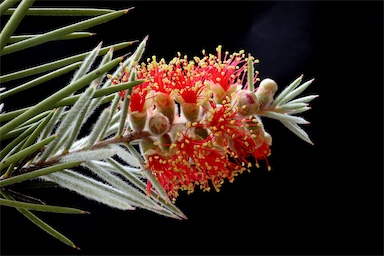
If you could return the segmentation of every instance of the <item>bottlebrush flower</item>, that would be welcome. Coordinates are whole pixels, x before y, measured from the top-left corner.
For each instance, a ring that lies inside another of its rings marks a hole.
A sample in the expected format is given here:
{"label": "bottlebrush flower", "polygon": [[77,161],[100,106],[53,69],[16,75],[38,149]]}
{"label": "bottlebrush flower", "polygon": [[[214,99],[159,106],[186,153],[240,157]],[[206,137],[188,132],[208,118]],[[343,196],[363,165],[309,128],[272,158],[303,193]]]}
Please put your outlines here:
{"label": "bottlebrush flower", "polygon": [[[279,120],[302,139],[310,141],[303,130],[296,124],[307,123],[303,118],[293,116],[294,113],[303,112],[308,109],[296,109],[295,107],[312,100],[316,96],[308,96],[291,100],[306,88],[312,80],[296,88],[302,79],[297,79],[274,99],[278,88],[276,82],[268,78],[263,80],[256,87],[258,72],[253,73],[253,66],[256,62],[250,54],[246,59],[244,51],[230,54],[226,52],[222,60],[221,46],[218,46],[216,55],[206,55],[204,51],[202,58],[196,57],[190,60],[185,55],[183,59],[180,54],[168,63],[163,59],[158,62],[155,57],[136,67],[135,72],[137,78],[146,80],[141,85],[134,87],[130,99],[129,119],[140,113],[149,113],[150,120],[141,129],[150,131],[150,137],[141,138],[141,152],[145,158],[144,168],[150,171],[174,201],[182,190],[191,193],[198,187],[204,191],[208,191],[213,187],[217,192],[226,180],[232,182],[238,174],[254,166],[259,167],[258,161],[265,161],[270,171],[268,159],[271,153],[272,138],[263,125],[261,117],[271,117]],[[148,194],[153,187],[149,180],[147,186]],[[125,79],[129,74],[125,74],[121,79]]]}

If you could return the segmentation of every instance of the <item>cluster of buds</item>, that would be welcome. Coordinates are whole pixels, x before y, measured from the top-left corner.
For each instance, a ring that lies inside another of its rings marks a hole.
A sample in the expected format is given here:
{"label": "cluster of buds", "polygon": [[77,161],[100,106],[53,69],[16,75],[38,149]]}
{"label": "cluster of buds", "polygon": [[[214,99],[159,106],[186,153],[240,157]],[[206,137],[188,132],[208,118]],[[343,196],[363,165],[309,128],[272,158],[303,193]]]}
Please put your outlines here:
{"label": "cluster of buds", "polygon": [[[154,57],[132,69],[125,68],[120,76],[111,78],[114,84],[125,82],[133,74],[135,78],[145,80],[141,84],[134,87],[130,93],[120,92],[121,98],[128,97],[129,101],[128,116],[131,131],[148,131],[150,135],[140,139],[140,149],[145,160],[144,167],[152,173],[167,192],[174,201],[182,190],[192,194],[196,187],[208,192],[212,187],[218,192],[225,180],[232,182],[237,175],[249,170],[254,166],[259,167],[258,161],[264,161],[269,171],[268,157],[271,153],[272,138],[263,125],[259,115],[276,107],[271,105],[278,88],[276,82],[268,78],[261,80],[257,77],[258,71],[254,72],[253,67],[258,61],[241,51],[230,54],[226,52],[223,56],[221,46],[218,46],[216,55],[203,53],[202,58],[194,57],[192,61],[180,54],[168,63],[163,59],[159,61]],[[152,185],[149,180],[147,187],[149,192]]]}

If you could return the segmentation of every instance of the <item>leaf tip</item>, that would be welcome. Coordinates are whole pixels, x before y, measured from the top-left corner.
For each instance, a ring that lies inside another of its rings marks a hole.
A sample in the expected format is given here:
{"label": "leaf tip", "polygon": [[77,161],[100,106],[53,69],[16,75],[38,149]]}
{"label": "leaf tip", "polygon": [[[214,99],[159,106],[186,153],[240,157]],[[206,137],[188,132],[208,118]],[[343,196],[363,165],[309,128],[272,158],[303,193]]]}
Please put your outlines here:
{"label": "leaf tip", "polygon": [[136,7],[132,7],[124,10],[125,12],[126,13],[127,13],[135,8]]}
{"label": "leaf tip", "polygon": [[135,43],[138,43],[140,41],[138,40],[135,40],[127,42],[130,44],[128,45],[131,45]]}

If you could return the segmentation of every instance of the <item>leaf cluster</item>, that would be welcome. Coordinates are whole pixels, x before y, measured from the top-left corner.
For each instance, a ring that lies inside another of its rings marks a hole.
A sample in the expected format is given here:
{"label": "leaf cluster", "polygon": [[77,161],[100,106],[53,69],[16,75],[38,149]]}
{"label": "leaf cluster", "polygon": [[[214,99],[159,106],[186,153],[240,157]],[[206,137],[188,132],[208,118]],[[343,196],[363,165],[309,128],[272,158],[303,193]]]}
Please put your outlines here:
{"label": "leaf cluster", "polygon": [[[113,85],[106,75],[111,72],[116,76],[125,68],[132,69],[141,58],[147,41],[147,37],[141,41],[132,55],[113,57],[115,51],[130,46],[137,41],[124,42],[104,47],[101,43],[89,51],[46,63],[0,75],[0,102],[9,97],[16,97],[19,93],[50,82],[55,78],[72,72],[72,79],[66,84],[61,86],[52,94],[32,106],[9,111],[3,102],[0,106],[0,206],[13,207],[35,224],[67,245],[77,248],[72,241],[38,217],[34,211],[46,211],[55,213],[78,214],[89,213],[86,211],[63,206],[47,205],[40,200],[28,200],[29,196],[16,191],[19,186],[29,181],[35,181],[43,187],[48,182],[75,192],[84,197],[121,210],[145,209],[168,217],[181,219],[186,217],[169,199],[165,192],[150,172],[143,168],[143,160],[135,143],[139,138],[149,135],[144,132],[138,133],[131,132],[126,119],[128,97],[122,105],[119,90],[130,90],[144,81],[132,79],[125,83]],[[33,51],[35,46],[58,40],[72,40],[94,35],[84,30],[118,18],[130,10],[63,8],[32,8],[34,0],[4,0],[0,5],[0,18],[9,18],[1,27],[0,38],[0,56],[9,55],[25,49]],[[27,15],[41,16],[42,20],[52,16],[82,16],[84,20],[39,34],[19,35],[14,32]],[[155,189],[147,191],[146,184],[148,178]],[[83,131],[89,131],[85,136]],[[90,123],[91,118],[96,121]]]}

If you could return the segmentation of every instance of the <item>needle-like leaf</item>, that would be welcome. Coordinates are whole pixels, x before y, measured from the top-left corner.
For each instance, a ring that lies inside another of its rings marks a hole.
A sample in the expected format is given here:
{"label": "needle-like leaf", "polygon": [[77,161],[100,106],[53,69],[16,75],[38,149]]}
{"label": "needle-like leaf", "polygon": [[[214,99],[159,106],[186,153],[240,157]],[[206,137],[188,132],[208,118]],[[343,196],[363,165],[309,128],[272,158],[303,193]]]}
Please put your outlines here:
{"label": "needle-like leaf", "polygon": [[0,187],[8,186],[9,185],[22,182],[24,181],[33,179],[41,176],[50,174],[54,172],[61,171],[65,169],[75,167],[81,164],[83,162],[81,161],[77,161],[73,162],[70,162],[62,163],[40,169],[15,176],[8,178],[0,180]]}
{"label": "needle-like leaf", "polygon": [[34,2],[34,0],[22,0],[21,2],[16,9],[14,13],[13,13],[0,33],[0,56],[4,51],[4,49],[10,38],[10,37],[15,31],[27,12],[30,6],[32,6]]}
{"label": "needle-like leaf", "polygon": [[291,121],[285,120],[280,120],[282,124],[286,127],[292,132],[300,138],[308,143],[313,145],[313,143],[310,139],[307,133],[295,123]]}
{"label": "needle-like leaf", "polygon": [[63,170],[65,171],[58,172],[40,177],[45,180],[54,182],[61,186],[61,187],[66,188],[94,201],[102,203],[111,207],[123,210],[134,210],[135,208],[131,206],[125,198],[125,196],[122,192],[111,186],[86,176],[82,174],[77,173],[71,170]]}
{"label": "needle-like leaf", "polygon": [[5,92],[0,93],[0,100],[3,100],[8,97],[15,94],[28,89],[33,88],[33,87],[48,81],[55,78],[59,76],[67,73],[79,67],[82,63],[83,62],[78,62],[73,64],[72,64],[44,75],[25,83],[18,86],[9,90],[3,91]]}
{"label": "needle-like leaf", "polygon": [[121,62],[122,58],[120,57],[111,61],[99,68],[98,68],[72,83],[45,99],[38,103],[32,108],[30,108],[1,127],[0,128],[0,134],[5,134],[12,129],[16,127],[28,119],[50,108],[58,101],[68,96],[72,93],[84,87],[93,80],[97,78],[103,73],[109,71],[119,63]]}
{"label": "needle-like leaf", "polygon": [[[95,35],[95,33],[85,32],[74,32],[70,34],[69,34],[57,39],[58,40],[67,40],[83,38],[88,37]],[[39,35],[40,34],[35,34],[33,35],[17,35],[11,36],[9,41],[7,42],[10,43],[18,42],[20,41],[34,37]]]}
{"label": "needle-like leaf", "polygon": [[[77,31],[81,31],[88,28],[104,23],[117,18],[127,13],[130,9],[124,10],[116,11],[102,15],[76,23],[72,25],[67,26],[48,32],[42,35],[21,41],[5,47],[1,53],[1,55],[5,55],[41,44],[57,39],[63,36],[71,33]],[[31,0],[23,0],[27,2]]]}
{"label": "needle-like leaf", "polygon": [[[27,13],[26,15],[35,16],[97,16],[113,12],[115,11],[111,9],[107,9],[85,8],[50,8],[44,7],[46,8],[30,8]],[[15,10],[14,8],[11,8],[4,12],[5,15],[13,14]]]}
{"label": "needle-like leaf", "polygon": [[[16,208],[16,209],[31,221],[46,232],[59,240],[64,243],[72,247],[72,248],[79,249],[73,242],[53,228],[28,210],[26,209],[20,208]],[[5,198],[9,200],[14,200],[12,197],[3,191],[0,190],[0,194]]]}
{"label": "needle-like leaf", "polygon": [[[57,137],[57,135],[53,135],[49,137],[26,148],[4,159],[0,162],[0,170],[1,170],[13,163],[14,163],[34,153],[39,150]],[[1,180],[0,183],[2,182]]]}
{"label": "needle-like leaf", "polygon": [[0,205],[2,206],[6,206],[10,207],[19,208],[30,210],[48,212],[56,213],[75,214],[85,214],[89,213],[89,212],[81,210],[75,208],[46,205],[31,203],[22,202],[13,200],[3,199],[0,198]]}
{"label": "needle-like leaf", "polygon": [[283,89],[284,90],[280,92],[275,99],[272,104],[272,106],[276,106],[279,105],[279,104],[283,98],[300,84],[303,78],[303,75],[301,75],[296,79],[289,85]]}
{"label": "needle-like leaf", "polygon": [[0,15],[3,15],[9,8],[13,6],[21,0],[4,0],[0,5]]}
{"label": "needle-like leaf", "polygon": [[[29,76],[34,75],[66,66],[79,61],[83,61],[84,58],[89,55],[91,51],[79,54],[62,59],[37,66],[20,70],[19,71],[3,75],[0,76],[0,83],[3,83],[17,79],[23,78]],[[113,45],[114,51],[120,50],[132,45],[135,41],[125,42]],[[101,48],[99,52],[99,56],[104,54],[109,50],[111,46]]]}

